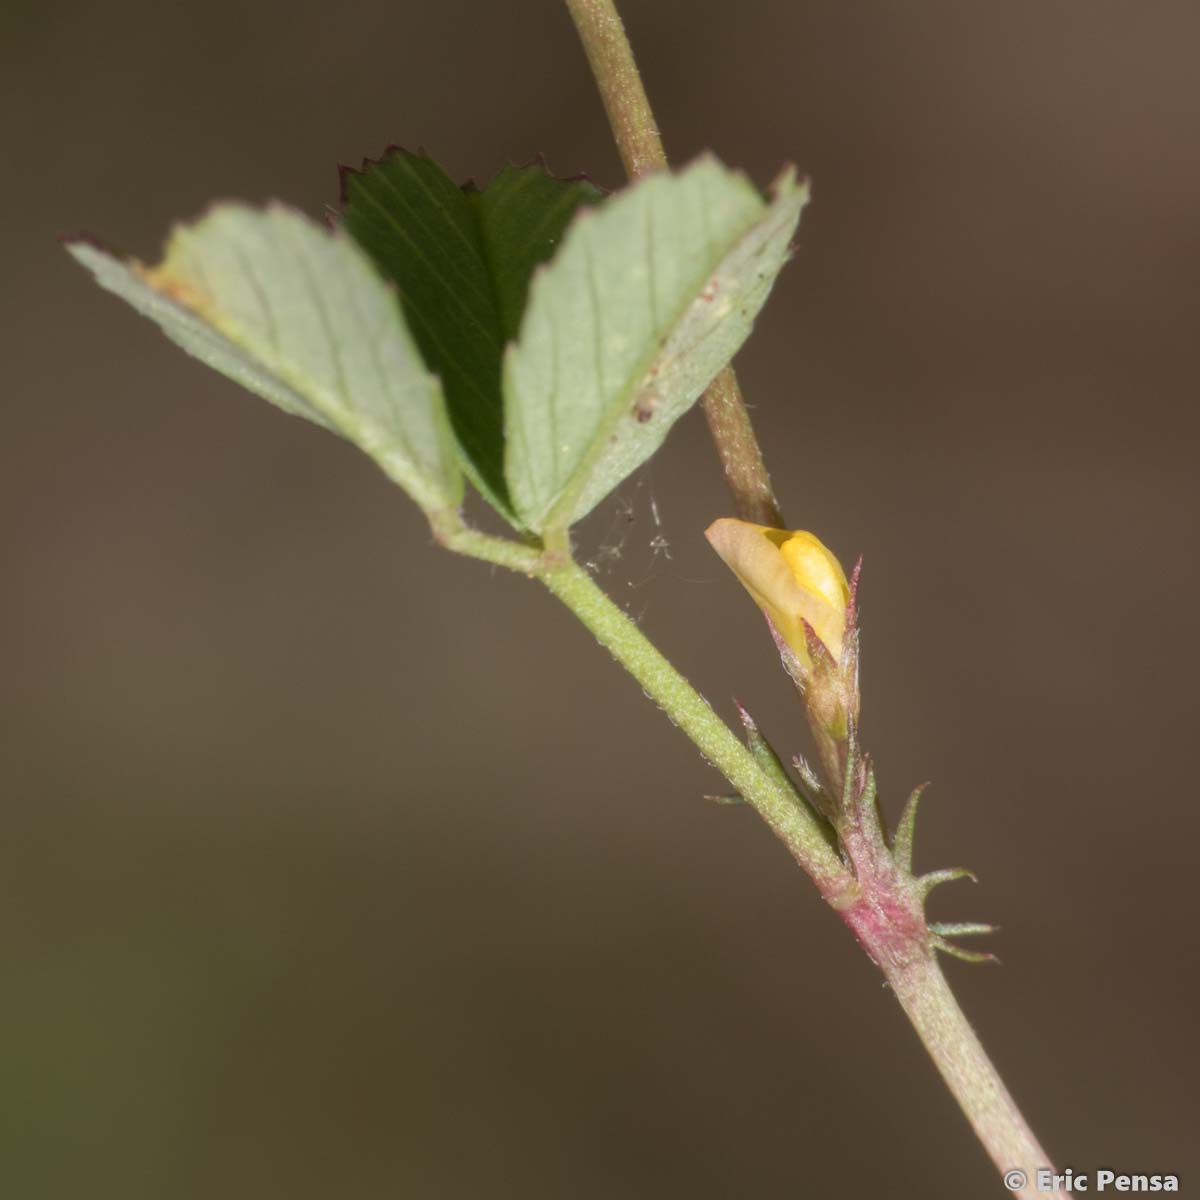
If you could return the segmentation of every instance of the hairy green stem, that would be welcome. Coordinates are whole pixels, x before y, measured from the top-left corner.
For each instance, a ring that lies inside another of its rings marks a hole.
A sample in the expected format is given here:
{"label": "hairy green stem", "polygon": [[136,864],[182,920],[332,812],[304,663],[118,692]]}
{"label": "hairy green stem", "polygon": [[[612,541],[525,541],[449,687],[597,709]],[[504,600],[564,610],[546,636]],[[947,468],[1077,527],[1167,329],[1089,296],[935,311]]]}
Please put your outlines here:
{"label": "hairy green stem", "polygon": [[704,395],[703,408],[711,437],[718,453],[727,485],[734,499],[736,515],[743,520],[775,528],[786,528],[786,523],[775,496],[769,475],[733,367],[726,367],[716,376]]}
{"label": "hairy green stem", "polygon": [[584,571],[573,562],[539,572],[540,581],[570,609],[608,651],[639,682],[645,692],[692,741],[747,802],[755,808],[825,895],[838,895],[853,883],[845,866],[829,846],[822,831],[808,811],[779,784],[762,771],[750,751],[713,710],[711,706]]}
{"label": "hairy green stem", "polygon": [[667,158],[621,18],[612,0],[566,0],[566,5],[575,24],[600,94],[625,170],[631,179],[667,167]]}
{"label": "hairy green stem", "polygon": [[566,538],[539,547],[482,533],[465,525],[456,509],[429,513],[430,526],[437,541],[446,548],[538,579],[571,610],[615,659],[642,685],[644,691],[691,740],[776,833],[831,903],[854,892],[854,878],[831,848],[819,824],[784,784],[765,774],[751,752],[688,681],[572,558]]}
{"label": "hairy green stem", "polygon": [[466,527],[456,511],[430,514],[436,539],[447,548],[539,579],[581,622],[766,822],[879,966],[926,1049],[995,1164],[1004,1172],[1024,1171],[1029,1186],[1009,1189],[1019,1196],[1048,1195],[1066,1197],[1062,1192],[1035,1192],[1038,1170],[1053,1168],[1004,1085],[942,976],[919,910],[895,893],[894,869],[881,874],[856,861],[857,877],[832,849],[817,821],[784,783],[763,770],[753,754],[717,715],[711,706],[561,546],[534,546],[484,534]]}
{"label": "hairy green stem", "polygon": [[433,537],[443,546],[449,550],[527,575],[532,577],[545,568],[548,555],[544,549],[523,543],[482,533],[465,525],[459,512],[453,509],[427,513]]}
{"label": "hairy green stem", "polygon": [[537,576],[575,615],[766,821],[835,909],[839,910],[883,972],[919,1037],[994,1163],[1005,1173],[1020,1169],[1028,1183],[1011,1191],[1020,1196],[1066,1196],[1063,1192],[1035,1192],[1038,1169],[1053,1169],[956,1001],[925,938],[922,919],[909,935],[899,932],[895,920],[896,906],[884,888],[874,895],[865,875],[856,881],[829,846],[812,816],[766,773],[705,700],[586,573],[573,562],[537,571]]}
{"label": "hairy green stem", "polygon": [[[666,153],[623,25],[613,0],[565,0],[592,70],[625,170],[631,179],[667,167]],[[739,518],[776,528],[785,525],[733,368],[727,367],[710,383],[701,403]]]}
{"label": "hairy green stem", "polygon": [[1020,1170],[1026,1185],[1009,1190],[1019,1197],[1054,1197],[1069,1200],[1068,1193],[1057,1189],[1041,1191],[1037,1188],[1038,1169],[1053,1171],[1050,1159],[1039,1144],[957,1002],[931,950],[902,965],[883,965],[889,984],[940,1073],[997,1168],[1007,1181],[1014,1181],[1010,1172]]}

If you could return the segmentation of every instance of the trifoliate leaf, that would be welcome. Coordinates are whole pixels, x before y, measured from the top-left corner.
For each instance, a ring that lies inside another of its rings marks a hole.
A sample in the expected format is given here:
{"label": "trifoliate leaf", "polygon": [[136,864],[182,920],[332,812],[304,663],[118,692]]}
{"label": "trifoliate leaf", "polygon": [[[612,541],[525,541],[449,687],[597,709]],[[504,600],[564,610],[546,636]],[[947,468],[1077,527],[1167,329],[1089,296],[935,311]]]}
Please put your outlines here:
{"label": "trifoliate leaf", "polygon": [[506,354],[504,376],[508,488],[519,518],[535,531],[563,528],[578,520],[657,449],[669,430],[742,344],[782,265],[808,191],[789,170],[778,182],[768,206],[747,179],[705,156],[680,173],[651,175],[573,222],[555,259],[535,275],[518,342]]}
{"label": "trifoliate leaf", "polygon": [[329,231],[296,211],[274,204],[262,210],[239,204],[219,205],[196,223],[175,228],[160,266],[148,269],[81,239],[67,244],[70,252],[109,290],[155,321],[171,339],[200,360],[290,413],[306,417],[359,445],[428,512],[455,507],[461,500],[462,484],[438,380],[428,372],[406,327],[396,296],[363,253],[344,232]]}
{"label": "trifoliate leaf", "polygon": [[379,161],[365,164],[361,171],[343,170],[344,226],[397,288],[414,335],[428,365],[442,380],[452,423],[468,473],[485,497],[514,524],[521,524],[513,512],[504,475],[504,428],[500,369],[505,345],[516,336],[533,268],[550,257],[577,207],[598,201],[601,192],[584,180],[557,180],[540,165],[506,168],[483,190],[457,186],[430,157],[393,148]]}

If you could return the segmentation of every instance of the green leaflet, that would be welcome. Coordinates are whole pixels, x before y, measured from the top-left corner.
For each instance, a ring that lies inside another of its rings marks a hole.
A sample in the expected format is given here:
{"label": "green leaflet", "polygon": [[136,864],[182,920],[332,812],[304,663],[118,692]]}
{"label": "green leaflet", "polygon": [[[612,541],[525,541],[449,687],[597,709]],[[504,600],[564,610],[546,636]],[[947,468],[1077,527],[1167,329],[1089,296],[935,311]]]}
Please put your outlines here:
{"label": "green leaflet", "polygon": [[504,371],[507,482],[517,515],[537,532],[565,528],[582,517],[658,448],[669,430],[743,343],[783,263],[808,192],[790,170],[780,178],[769,206],[745,178],[705,155],[680,173],[649,176],[573,223],[555,260],[536,274],[517,343],[506,352]]}
{"label": "green leaflet", "polygon": [[427,371],[407,329],[396,298],[365,255],[343,232],[330,232],[293,209],[274,204],[263,210],[225,203],[193,224],[175,228],[161,265],[149,270],[81,240],[66,248],[94,275],[98,283],[156,322],[173,341],[202,361],[288,412],[306,418],[342,435],[367,452],[426,512],[456,507],[462,497],[462,482],[438,380]]}
{"label": "green leaflet", "polygon": [[359,172],[343,171],[344,226],[398,290],[410,326],[427,364],[442,380],[450,416],[467,471],[484,496],[512,523],[521,524],[511,505],[504,474],[504,430],[501,369],[504,346],[517,335],[533,268],[550,257],[577,207],[597,201],[601,193],[588,182],[557,180],[538,165],[504,168],[483,191],[458,187],[430,157],[395,149]]}

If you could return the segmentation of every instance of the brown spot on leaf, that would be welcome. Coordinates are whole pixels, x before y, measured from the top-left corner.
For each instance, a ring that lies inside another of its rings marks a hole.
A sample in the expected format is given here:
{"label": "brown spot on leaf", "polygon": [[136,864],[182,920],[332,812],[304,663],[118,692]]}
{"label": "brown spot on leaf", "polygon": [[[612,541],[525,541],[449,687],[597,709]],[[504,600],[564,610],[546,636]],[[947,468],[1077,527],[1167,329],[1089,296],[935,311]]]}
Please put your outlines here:
{"label": "brown spot on leaf", "polygon": [[209,305],[208,296],[190,281],[171,274],[162,267],[148,268],[138,265],[135,269],[137,273],[146,284],[167,298],[195,312],[202,313]]}
{"label": "brown spot on leaf", "polygon": [[654,392],[646,392],[639,397],[633,408],[633,415],[638,422],[643,424],[649,421],[653,415],[658,397]]}

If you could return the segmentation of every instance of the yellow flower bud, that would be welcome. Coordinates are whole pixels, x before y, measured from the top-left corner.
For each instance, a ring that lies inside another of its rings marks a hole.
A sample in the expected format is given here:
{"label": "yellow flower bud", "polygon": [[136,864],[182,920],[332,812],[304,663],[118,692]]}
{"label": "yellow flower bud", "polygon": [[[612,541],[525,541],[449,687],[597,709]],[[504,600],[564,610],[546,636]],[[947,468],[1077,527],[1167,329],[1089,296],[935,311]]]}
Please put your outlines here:
{"label": "yellow flower bud", "polygon": [[836,662],[841,660],[850,592],[844,570],[831,552],[812,533],[776,529],[727,518],[715,521],[705,533],[710,543],[772,622],[776,630],[803,666],[812,668],[803,624],[808,624]]}

